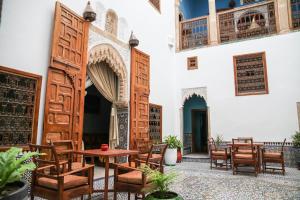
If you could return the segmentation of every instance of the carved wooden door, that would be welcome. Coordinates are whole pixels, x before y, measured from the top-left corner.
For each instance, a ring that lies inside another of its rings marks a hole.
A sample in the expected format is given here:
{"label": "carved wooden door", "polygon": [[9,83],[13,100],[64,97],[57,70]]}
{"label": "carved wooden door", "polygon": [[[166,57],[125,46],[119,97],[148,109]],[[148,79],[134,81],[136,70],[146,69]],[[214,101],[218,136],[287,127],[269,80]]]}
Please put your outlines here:
{"label": "carved wooden door", "polygon": [[149,142],[149,98],[150,88],[149,90],[150,84],[149,82],[150,78],[150,57],[144,53],[134,48],[133,47],[131,58],[131,80],[130,103],[130,149],[136,149],[136,141],[142,139]]}
{"label": "carved wooden door", "polygon": [[53,140],[70,139],[74,140],[74,145],[76,149],[81,148],[84,105],[84,97],[85,85],[87,50],[88,28],[89,24],[80,17],[63,5],[57,2],[56,6],[55,19],[52,42],[52,51],[48,73],[47,87],[44,118],[43,144],[48,143]]}

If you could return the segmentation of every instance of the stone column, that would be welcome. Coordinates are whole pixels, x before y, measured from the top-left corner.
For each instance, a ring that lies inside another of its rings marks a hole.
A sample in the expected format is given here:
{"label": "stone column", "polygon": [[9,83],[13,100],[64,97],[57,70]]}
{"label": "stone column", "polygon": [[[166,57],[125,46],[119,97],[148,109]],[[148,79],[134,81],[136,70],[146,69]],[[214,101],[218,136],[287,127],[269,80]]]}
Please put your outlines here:
{"label": "stone column", "polygon": [[278,18],[278,22],[277,24],[279,25],[278,29],[279,33],[285,33],[289,31],[289,11],[288,0],[278,0],[274,2],[277,2]]}
{"label": "stone column", "polygon": [[209,35],[210,45],[214,45],[218,44],[218,39],[217,18],[216,11],[215,0],[209,0]]}

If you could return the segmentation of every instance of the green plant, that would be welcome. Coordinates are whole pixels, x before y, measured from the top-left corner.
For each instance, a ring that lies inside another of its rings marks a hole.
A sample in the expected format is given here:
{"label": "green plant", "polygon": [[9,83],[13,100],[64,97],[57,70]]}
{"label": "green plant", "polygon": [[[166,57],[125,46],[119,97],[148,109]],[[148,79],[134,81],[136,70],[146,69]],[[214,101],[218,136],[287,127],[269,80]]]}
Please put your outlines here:
{"label": "green plant", "polygon": [[167,136],[165,139],[165,143],[169,146],[167,147],[171,149],[182,148],[183,146],[182,142],[178,139],[177,140],[177,136],[171,135]]}
{"label": "green plant", "polygon": [[297,132],[293,135],[292,136],[293,141],[292,141],[294,146],[296,147],[300,147],[300,132],[296,131]]}
{"label": "green plant", "polygon": [[221,143],[222,145],[223,139],[222,135],[219,135],[219,133],[216,137],[216,141],[215,142],[217,147],[220,147]]}
{"label": "green plant", "polygon": [[5,187],[8,183],[12,183],[21,180],[22,176],[26,171],[27,170],[34,170],[36,167],[34,163],[32,162],[25,163],[24,161],[25,161],[34,156],[39,154],[36,152],[32,152],[24,153],[21,157],[17,157],[21,155],[23,149],[19,148],[13,147],[11,148],[5,152],[0,152],[0,190],[1,194],[5,193]]}
{"label": "green plant", "polygon": [[147,193],[147,192],[156,193],[160,199],[167,199],[167,198],[169,195],[170,190],[169,187],[171,183],[175,180],[178,175],[175,171],[170,172],[165,174],[160,172],[161,171],[151,169],[149,166],[145,165],[146,166],[141,167],[141,170],[148,176],[152,183],[150,186],[143,188],[143,191]]}

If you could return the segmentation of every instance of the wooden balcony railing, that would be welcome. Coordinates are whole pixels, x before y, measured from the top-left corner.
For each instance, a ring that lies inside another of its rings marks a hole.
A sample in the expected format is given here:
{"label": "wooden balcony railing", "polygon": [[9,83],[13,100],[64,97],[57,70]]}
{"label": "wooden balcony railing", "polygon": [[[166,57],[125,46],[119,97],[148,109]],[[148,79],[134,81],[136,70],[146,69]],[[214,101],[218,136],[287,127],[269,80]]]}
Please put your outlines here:
{"label": "wooden balcony railing", "polygon": [[185,49],[202,46],[208,44],[208,16],[203,16],[205,17],[200,17],[189,20],[187,20],[180,22],[180,27],[181,33],[180,38],[181,36],[181,49]]}
{"label": "wooden balcony railing", "polygon": [[221,43],[226,42],[242,39],[246,39],[254,37],[258,37],[272,34],[277,33],[276,21],[274,1],[268,1],[266,2],[260,3],[249,5],[250,6],[241,7],[228,11],[218,13],[219,39]]}
{"label": "wooden balcony railing", "polygon": [[300,29],[300,0],[290,0],[291,6],[290,5],[291,9],[291,13],[292,27],[294,29]]}

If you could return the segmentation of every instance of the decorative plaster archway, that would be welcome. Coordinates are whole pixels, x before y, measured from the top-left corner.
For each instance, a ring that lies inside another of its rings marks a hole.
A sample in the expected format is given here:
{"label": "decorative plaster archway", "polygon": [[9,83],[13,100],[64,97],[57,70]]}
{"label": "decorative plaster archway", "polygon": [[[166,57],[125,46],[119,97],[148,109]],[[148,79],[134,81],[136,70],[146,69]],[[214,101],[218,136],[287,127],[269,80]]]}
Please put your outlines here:
{"label": "decorative plaster archway", "polygon": [[192,97],[194,95],[201,97],[203,97],[206,102],[207,102],[207,88],[205,87],[198,87],[196,88],[190,88],[182,89],[182,104],[180,105],[184,106],[185,101]]}
{"label": "decorative plaster archway", "polygon": [[128,81],[126,67],[122,58],[118,51],[111,45],[109,44],[101,44],[94,46],[89,52],[88,68],[89,67],[91,63],[92,64],[103,61],[107,62],[113,71],[115,72],[119,79],[119,100],[117,103],[118,107],[128,107],[127,82]]}

